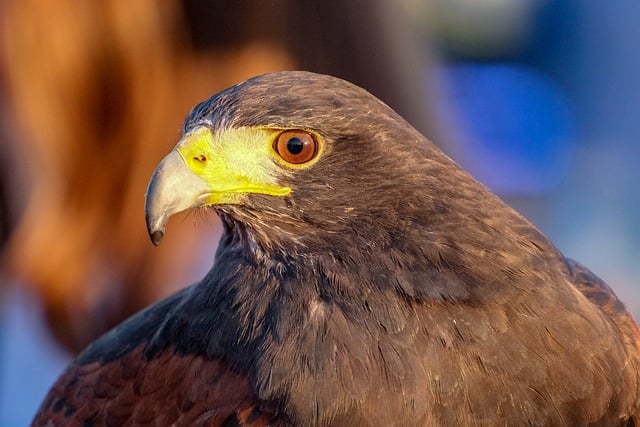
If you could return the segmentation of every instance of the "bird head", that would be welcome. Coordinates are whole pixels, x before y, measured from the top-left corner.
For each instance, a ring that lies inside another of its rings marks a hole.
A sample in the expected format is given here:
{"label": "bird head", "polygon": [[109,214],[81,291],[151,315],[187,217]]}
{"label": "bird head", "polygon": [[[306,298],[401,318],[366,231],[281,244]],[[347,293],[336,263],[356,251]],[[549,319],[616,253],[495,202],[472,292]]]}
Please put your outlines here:
{"label": "bird head", "polygon": [[420,180],[434,175],[419,171],[436,161],[447,162],[441,154],[428,155],[424,152],[433,148],[429,142],[390,108],[365,90],[338,78],[305,72],[282,72],[259,76],[222,91],[195,107],[185,121],[183,136],[175,148],[158,166],[149,185],[146,202],[146,216],[148,231],[154,244],[160,244],[168,220],[175,212],[210,205],[225,217],[249,226],[265,246],[284,240],[302,245],[312,236],[339,236],[356,228],[368,240],[367,224],[380,229],[386,221],[397,224],[413,217],[406,209],[417,209],[418,193],[415,189],[428,184]]}

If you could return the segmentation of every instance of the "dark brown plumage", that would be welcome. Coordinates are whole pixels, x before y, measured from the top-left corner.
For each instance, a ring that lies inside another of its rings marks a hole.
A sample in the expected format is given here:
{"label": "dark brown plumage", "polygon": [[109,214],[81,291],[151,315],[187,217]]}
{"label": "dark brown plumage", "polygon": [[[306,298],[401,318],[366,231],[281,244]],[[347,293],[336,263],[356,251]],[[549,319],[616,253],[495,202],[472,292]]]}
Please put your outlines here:
{"label": "dark brown plumage", "polygon": [[339,79],[302,72],[284,72],[258,77],[231,88],[198,105],[186,119],[183,140],[156,170],[147,194],[147,225],[155,244],[161,240],[168,217],[183,209],[212,205],[226,226],[213,268],[201,282],[138,314],[91,345],[66,371],[45,400],[33,425],[169,425],[416,425],[512,426],[636,425],[640,405],[638,328],[609,287],[584,267],[564,257],[532,225],[468,175],[388,107],[363,90]]}

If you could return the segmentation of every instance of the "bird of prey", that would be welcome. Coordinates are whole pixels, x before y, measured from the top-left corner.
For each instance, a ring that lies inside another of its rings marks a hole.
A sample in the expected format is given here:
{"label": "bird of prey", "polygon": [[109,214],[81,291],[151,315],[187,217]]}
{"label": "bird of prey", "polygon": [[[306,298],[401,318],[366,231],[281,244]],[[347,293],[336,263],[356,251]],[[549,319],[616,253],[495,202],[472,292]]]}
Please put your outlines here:
{"label": "bird of prey", "polygon": [[622,303],[602,280],[578,263],[566,258],[531,224],[464,171],[396,113],[365,90],[338,78],[305,72],[281,72],[256,77],[225,90],[194,107],[185,121],[183,138],[154,171],[146,197],[146,222],[153,244],[159,244],[170,216],[184,210],[210,206],[222,219],[224,230],[211,271],[199,282],[137,314],[90,345],[60,376],[37,412],[33,425],[109,426],[118,425],[275,426],[636,426],[640,411],[639,330]]}

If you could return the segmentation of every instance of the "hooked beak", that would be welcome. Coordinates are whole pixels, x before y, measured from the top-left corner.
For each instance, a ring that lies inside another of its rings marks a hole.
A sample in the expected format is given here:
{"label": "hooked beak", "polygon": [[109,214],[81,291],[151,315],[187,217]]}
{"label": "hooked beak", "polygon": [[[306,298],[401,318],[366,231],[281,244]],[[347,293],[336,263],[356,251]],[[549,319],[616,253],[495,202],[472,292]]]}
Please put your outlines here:
{"label": "hooked beak", "polygon": [[153,244],[157,246],[163,238],[166,224],[172,215],[194,207],[205,205],[210,191],[208,186],[204,179],[194,173],[187,165],[180,153],[175,149],[163,159],[154,172],[147,190],[145,209],[147,230]]}

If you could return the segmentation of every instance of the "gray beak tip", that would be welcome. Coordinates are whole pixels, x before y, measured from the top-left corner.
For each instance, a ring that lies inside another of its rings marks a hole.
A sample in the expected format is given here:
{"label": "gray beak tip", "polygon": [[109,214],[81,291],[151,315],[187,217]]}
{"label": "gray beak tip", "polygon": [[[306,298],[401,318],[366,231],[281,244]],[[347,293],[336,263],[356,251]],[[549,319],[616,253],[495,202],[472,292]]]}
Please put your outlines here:
{"label": "gray beak tip", "polygon": [[158,246],[162,240],[164,236],[165,232],[166,216],[162,215],[156,218],[146,217],[147,227],[147,231],[151,241],[155,246]]}
{"label": "gray beak tip", "polygon": [[163,238],[164,236],[164,232],[160,230],[155,230],[157,231],[150,232],[149,236],[154,246],[158,246]]}

